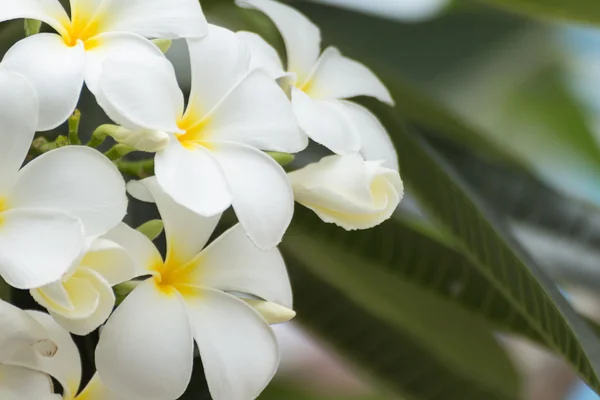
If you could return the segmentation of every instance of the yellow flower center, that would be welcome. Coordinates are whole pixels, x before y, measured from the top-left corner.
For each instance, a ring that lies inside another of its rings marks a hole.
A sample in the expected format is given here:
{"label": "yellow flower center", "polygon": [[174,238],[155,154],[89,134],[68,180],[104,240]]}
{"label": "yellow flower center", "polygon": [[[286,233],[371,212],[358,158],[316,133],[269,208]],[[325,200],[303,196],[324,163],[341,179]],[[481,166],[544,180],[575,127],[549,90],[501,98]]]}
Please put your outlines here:
{"label": "yellow flower center", "polygon": [[93,9],[89,9],[79,6],[72,10],[72,21],[64,21],[62,24],[66,32],[62,36],[66,45],[71,47],[76,46],[79,41],[83,42],[85,49],[90,50],[99,45],[99,40],[96,36],[103,32],[102,25],[106,18],[99,14]]}
{"label": "yellow flower center", "polygon": [[199,260],[195,259],[189,262],[185,263],[180,262],[175,256],[168,256],[166,262],[159,264],[152,268],[154,274],[153,278],[156,285],[160,292],[168,296],[172,296],[177,292],[184,297],[193,295],[197,295],[197,290],[191,285],[194,280],[193,275],[197,274],[199,264]]}
{"label": "yellow flower center", "polygon": [[211,149],[211,143],[206,140],[209,134],[208,126],[210,122],[210,118],[202,118],[195,113],[188,111],[185,115],[178,120],[178,127],[186,133],[184,133],[177,135],[177,139],[185,148],[192,149],[198,146],[202,146],[208,149]]}
{"label": "yellow flower center", "polygon": [[3,216],[3,212],[7,211],[8,209],[7,199],[0,197],[0,225],[2,225],[4,221]]}

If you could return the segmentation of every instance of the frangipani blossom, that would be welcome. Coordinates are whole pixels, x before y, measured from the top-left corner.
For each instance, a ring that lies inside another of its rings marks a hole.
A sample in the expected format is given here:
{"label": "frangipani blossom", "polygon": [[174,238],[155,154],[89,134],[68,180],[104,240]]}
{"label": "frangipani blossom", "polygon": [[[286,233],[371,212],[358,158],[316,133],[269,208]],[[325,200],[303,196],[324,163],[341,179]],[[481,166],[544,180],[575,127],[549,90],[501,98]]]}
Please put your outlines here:
{"label": "frangipani blossom", "polygon": [[124,181],[117,169],[100,153],[92,149],[75,146],[64,147],[44,154],[20,169],[33,139],[37,123],[38,105],[34,90],[25,78],[18,74],[7,72],[0,68],[0,250],[0,274],[8,284],[20,289],[29,289],[39,287],[60,279],[79,255],[84,243],[85,235],[98,235],[106,232],[118,224],[125,214],[127,203]]}
{"label": "frangipani blossom", "polygon": [[[69,333],[57,324],[49,315],[34,311],[24,311],[0,300],[0,316],[10,318],[0,325],[0,391],[1,400],[120,400],[124,398],[111,394],[96,375],[82,392],[78,395],[82,372],[79,352]],[[57,379],[62,388],[63,395],[56,394],[51,378]]]}
{"label": "frangipani blossom", "polygon": [[166,132],[172,136],[169,145],[155,155],[155,169],[158,183],[176,202],[203,216],[217,215],[232,205],[244,229],[258,247],[270,248],[278,244],[291,220],[293,212],[293,194],[284,171],[273,159],[260,150],[267,150],[294,153],[306,148],[308,139],[300,133],[289,101],[274,81],[261,72],[249,70],[250,56],[248,49],[232,31],[210,25],[208,36],[197,40],[188,40],[192,70],[192,85],[189,103],[184,112],[184,97],[178,86],[172,65],[163,58],[158,58],[147,64],[119,59],[110,59],[105,62],[100,81],[98,97],[99,103],[114,121],[133,131],[145,130]]}
{"label": "frangipani blossom", "polygon": [[[302,14],[290,7],[272,0],[237,0],[238,4],[245,8],[255,8],[266,14],[278,28],[285,42],[288,62],[287,69],[283,69],[283,64],[276,51],[259,36],[248,32],[237,33],[252,49],[253,67],[266,71],[271,77],[280,81],[290,96],[299,125],[310,138],[338,154],[344,155],[361,152],[365,156],[377,155],[375,159],[391,160],[391,155],[395,152],[389,141],[371,141],[372,136],[387,136],[387,132],[370,112],[364,108],[350,102],[341,100],[363,95],[374,97],[387,104],[395,105],[391,95],[381,81],[363,64],[345,57],[335,48],[329,47],[321,54],[321,34],[319,28]],[[375,120],[364,125],[365,120]]]}
{"label": "frangipani blossom", "polygon": [[203,36],[206,32],[206,22],[198,0],[70,0],[71,19],[58,0],[2,0],[0,10],[0,22],[20,18],[28,18],[40,20],[50,25],[58,34],[43,33],[30,36],[18,42],[7,52],[1,64],[4,68],[21,73],[29,79],[37,90],[41,103],[38,130],[52,129],[66,120],[76,107],[84,80],[91,91],[95,92],[102,61],[108,56],[117,54],[134,59],[143,59],[162,55],[161,51],[144,37],[178,38]]}
{"label": "frangipani blossom", "polygon": [[91,241],[86,247],[80,258],[61,280],[31,291],[32,296],[41,305],[46,308],[58,323],[72,333],[79,335],[87,335],[96,329],[107,320],[115,305],[115,295],[111,287],[129,280],[139,275],[137,266],[133,258],[121,244],[135,242],[143,234],[123,224],[115,228],[105,235]]}
{"label": "frangipani blossom", "polygon": [[276,372],[279,360],[278,346],[272,328],[257,311],[235,295],[240,292],[292,309],[292,294],[288,276],[282,257],[276,248],[265,251],[257,250],[238,224],[204,248],[218,221],[220,216],[208,218],[200,216],[174,202],[160,187],[154,177],[139,182],[130,183],[130,193],[141,200],[156,202],[164,223],[167,242],[167,255],[164,261],[150,240],[136,244],[129,250],[139,260],[143,260],[149,278],[130,293],[104,326],[96,352],[96,362],[101,380],[115,393],[119,393],[128,399],[144,399],[173,400],[182,395],[189,383],[192,371],[194,340],[198,346],[211,395],[214,400],[253,400],[261,393]]}
{"label": "frangipani blossom", "polygon": [[322,159],[317,163],[311,164],[299,170],[290,173],[289,177],[293,187],[296,201],[314,211],[323,221],[336,224],[347,230],[368,229],[378,225],[390,218],[403,197],[404,189],[397,167],[393,169],[383,166],[384,161],[364,161],[360,155],[350,155],[346,156],[332,155]]}

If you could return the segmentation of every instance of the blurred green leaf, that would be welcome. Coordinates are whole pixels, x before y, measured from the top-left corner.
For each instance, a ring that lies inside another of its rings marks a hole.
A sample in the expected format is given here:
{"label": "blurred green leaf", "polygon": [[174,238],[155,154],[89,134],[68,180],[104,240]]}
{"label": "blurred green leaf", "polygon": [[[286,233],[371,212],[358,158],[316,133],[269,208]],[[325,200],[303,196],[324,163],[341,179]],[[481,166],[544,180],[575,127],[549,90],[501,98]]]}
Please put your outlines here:
{"label": "blurred green leaf", "polygon": [[149,239],[153,241],[159,236],[160,236],[164,229],[164,224],[162,220],[156,219],[157,220],[152,220],[145,223],[138,227],[137,230],[143,234]]}
{"label": "blurred green leaf", "polygon": [[496,341],[489,326],[480,319],[451,303],[355,256],[341,247],[334,246],[304,231],[292,228],[284,243],[283,248],[295,293],[295,308],[298,313],[298,321],[312,332],[325,339],[386,389],[412,398],[477,399],[519,399],[519,380],[508,358]]}
{"label": "blurred green leaf", "polygon": [[12,290],[10,286],[6,283],[4,279],[0,277],[0,300],[5,300],[3,301],[10,302],[11,300]]}
{"label": "blurred green leaf", "polygon": [[505,10],[523,14],[537,18],[546,18],[591,24],[600,24],[600,8],[596,0],[475,0]]}
{"label": "blurred green leaf", "polygon": [[[392,136],[399,154],[403,178],[410,192],[416,196],[427,213],[453,241],[457,247],[488,281],[496,287],[520,314],[527,316],[528,322],[551,350],[565,357],[588,384],[598,391],[600,387],[597,374],[600,370],[599,343],[595,335],[569,305],[553,282],[548,277],[533,261],[529,259],[502,229],[503,225],[484,213],[474,197],[464,186],[460,180],[425,141],[407,130],[402,120],[386,109],[379,113]],[[484,306],[494,300],[492,296],[481,299]]]}
{"label": "blurred green leaf", "polygon": [[383,400],[382,398],[373,396],[364,395],[348,394],[332,395],[330,390],[324,392],[320,392],[316,390],[309,390],[303,384],[302,386],[296,383],[274,380],[259,397],[259,400],[344,400]]}

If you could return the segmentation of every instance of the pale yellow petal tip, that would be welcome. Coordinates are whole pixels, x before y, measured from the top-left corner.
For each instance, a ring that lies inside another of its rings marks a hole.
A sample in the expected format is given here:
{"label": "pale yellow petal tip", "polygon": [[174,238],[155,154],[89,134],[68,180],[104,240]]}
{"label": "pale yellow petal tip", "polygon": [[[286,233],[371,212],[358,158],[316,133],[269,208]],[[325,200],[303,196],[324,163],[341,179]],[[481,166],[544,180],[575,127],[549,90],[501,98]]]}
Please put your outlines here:
{"label": "pale yellow petal tip", "polygon": [[277,324],[285,323],[290,321],[296,316],[296,312],[293,310],[278,304],[271,302],[261,300],[249,299],[242,299],[247,303],[255,309],[270,325]]}
{"label": "pale yellow petal tip", "polygon": [[47,340],[42,340],[38,342],[34,345],[34,347],[39,354],[44,357],[49,358],[54,357],[58,350],[58,347],[55,342],[45,339]]}

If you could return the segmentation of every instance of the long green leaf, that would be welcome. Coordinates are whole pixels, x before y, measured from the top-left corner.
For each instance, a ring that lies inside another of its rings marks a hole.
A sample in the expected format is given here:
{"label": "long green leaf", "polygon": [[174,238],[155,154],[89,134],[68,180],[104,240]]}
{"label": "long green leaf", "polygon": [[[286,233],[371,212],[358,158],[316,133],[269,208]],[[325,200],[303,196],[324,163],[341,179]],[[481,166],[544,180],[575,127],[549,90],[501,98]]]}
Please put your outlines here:
{"label": "long green leaf", "polygon": [[592,24],[600,24],[600,9],[597,1],[593,0],[476,0],[480,2],[509,11],[523,14],[537,18],[546,18]]}
{"label": "long green leaf", "polygon": [[[428,213],[454,241],[459,249],[504,296],[522,314],[527,316],[529,323],[549,348],[567,359],[584,380],[596,390],[600,392],[600,384],[597,375],[600,370],[600,346],[596,336],[568,304],[556,286],[533,261],[528,259],[503,231],[497,228],[503,226],[497,221],[491,222],[490,216],[481,209],[478,202],[453,172],[423,139],[409,132],[397,115],[386,110],[379,113],[391,133],[400,157],[402,174],[408,188],[419,200]],[[481,301],[491,301],[485,298]]]}
{"label": "long green leaf", "polygon": [[380,269],[317,237],[313,237],[306,231],[292,228],[284,243],[283,249],[295,292],[295,305],[300,323],[327,341],[388,390],[414,399],[518,399],[519,382],[510,362],[495,340],[488,325],[452,303]]}

